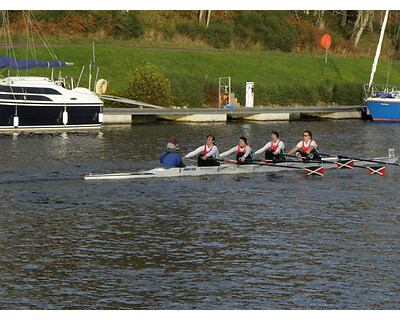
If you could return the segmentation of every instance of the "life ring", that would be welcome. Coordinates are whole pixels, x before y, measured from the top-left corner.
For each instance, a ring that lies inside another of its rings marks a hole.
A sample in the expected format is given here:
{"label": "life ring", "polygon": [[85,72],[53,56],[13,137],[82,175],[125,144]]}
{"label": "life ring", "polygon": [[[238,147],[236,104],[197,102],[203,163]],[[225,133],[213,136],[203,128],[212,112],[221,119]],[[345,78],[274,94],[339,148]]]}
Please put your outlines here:
{"label": "life ring", "polygon": [[96,86],[95,92],[98,94],[104,94],[106,92],[107,88],[107,80],[103,79],[101,79],[97,81]]}

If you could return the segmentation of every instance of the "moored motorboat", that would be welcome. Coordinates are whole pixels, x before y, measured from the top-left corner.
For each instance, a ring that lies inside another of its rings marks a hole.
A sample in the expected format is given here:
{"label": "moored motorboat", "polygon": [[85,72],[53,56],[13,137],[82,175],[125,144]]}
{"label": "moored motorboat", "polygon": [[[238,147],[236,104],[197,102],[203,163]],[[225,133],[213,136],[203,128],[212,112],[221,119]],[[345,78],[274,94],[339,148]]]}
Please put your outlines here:
{"label": "moored motorboat", "polygon": [[37,130],[85,128],[99,128],[102,121],[103,102],[99,98],[97,94],[85,88],[75,87],[77,88],[67,89],[63,80],[59,81],[52,80],[48,78],[36,77],[9,77],[0,80],[0,130]]}
{"label": "moored motorboat", "polygon": [[[73,63],[60,61],[50,47],[43,34],[38,34],[48,51],[48,56],[55,60],[45,61],[36,59],[35,45],[34,41],[27,43],[26,60],[16,59],[17,54],[14,49],[14,45],[9,36],[5,36],[5,44],[0,53],[0,69],[5,76],[1,75],[0,84],[0,131],[40,130],[81,129],[99,128],[103,120],[103,102],[99,96],[105,93],[107,82],[102,79],[98,79],[99,69],[95,64],[94,46],[93,50],[93,59],[89,66],[83,66],[78,82],[74,83],[71,77],[62,77],[59,71],[55,77],[56,68],[73,65]],[[27,70],[38,68],[47,68],[51,74],[49,78],[28,75]],[[24,16],[28,30],[41,31],[33,22],[37,21],[29,11]],[[2,12],[3,18],[3,28],[6,34],[10,34],[8,12]],[[86,67],[88,76],[87,89],[81,86],[83,73]],[[32,39],[30,33],[27,38]],[[93,77],[91,72],[96,73]]]}

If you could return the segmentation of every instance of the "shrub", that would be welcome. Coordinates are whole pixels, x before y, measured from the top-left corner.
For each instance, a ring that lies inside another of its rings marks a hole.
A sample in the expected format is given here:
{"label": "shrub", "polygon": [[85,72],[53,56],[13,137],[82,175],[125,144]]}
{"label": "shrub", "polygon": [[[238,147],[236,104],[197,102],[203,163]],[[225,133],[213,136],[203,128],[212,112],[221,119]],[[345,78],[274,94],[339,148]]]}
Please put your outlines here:
{"label": "shrub", "polygon": [[114,26],[112,31],[112,35],[126,40],[132,38],[138,38],[144,34],[144,27],[140,19],[138,18],[136,13],[132,11],[124,12],[114,17]]}
{"label": "shrub", "polygon": [[264,44],[266,48],[274,50],[277,49],[288,52],[292,50],[294,46],[295,42],[294,31],[292,25],[288,20],[290,16],[290,13],[286,11],[279,11],[272,13],[267,11],[263,17],[263,21],[264,27],[267,31],[264,39]]}
{"label": "shrub", "polygon": [[188,74],[173,73],[167,75],[171,82],[174,91],[174,95],[173,104],[177,106],[198,107],[202,107],[204,103],[205,87],[205,81],[203,77],[195,76]]}
{"label": "shrub", "polygon": [[214,84],[216,83],[208,83],[206,86],[204,96],[204,102],[207,107],[217,107],[219,103],[219,92],[218,87]]}
{"label": "shrub", "polygon": [[161,29],[162,35],[163,35],[163,39],[168,40],[172,39],[174,37],[176,30],[175,30],[173,25],[163,25]]}
{"label": "shrub", "polygon": [[363,103],[364,97],[364,89],[362,84],[346,83],[338,84],[334,85],[333,90],[334,102],[340,105],[359,105]]}
{"label": "shrub", "polygon": [[325,103],[329,103],[333,102],[334,98],[333,91],[333,85],[328,81],[326,81],[319,84],[316,89],[318,94],[319,99],[320,101]]}
{"label": "shrub", "polygon": [[234,29],[236,38],[243,43],[247,43],[249,46],[253,46],[256,42],[262,44],[266,49],[273,50],[291,51],[293,49],[295,42],[295,38],[292,25],[289,20],[290,12],[284,11],[276,11],[272,12],[264,11],[241,11],[236,16]]}
{"label": "shrub", "polygon": [[170,81],[165,76],[161,74],[156,66],[155,66],[149,63],[133,68],[130,74],[129,84],[125,96],[131,99],[159,106],[167,107],[172,105],[173,99],[172,87]]}
{"label": "shrub", "polygon": [[230,25],[221,19],[218,19],[210,24],[208,28],[203,28],[202,33],[202,37],[207,43],[215,48],[224,48],[228,47],[233,39],[234,34],[232,29]]}
{"label": "shrub", "polygon": [[[254,89],[254,106],[268,106],[275,105],[286,106],[298,104],[305,106],[309,106],[316,105],[320,102],[331,104],[335,103],[339,105],[358,105],[362,103],[363,99],[363,86],[358,84],[350,83],[334,85],[327,81],[316,86],[299,84],[289,85],[272,85],[256,83]],[[245,106],[245,87],[243,83],[238,83],[232,82],[232,91],[238,99],[239,104]]]}
{"label": "shrub", "polygon": [[276,48],[280,50],[285,52],[289,52],[294,48],[295,42],[295,37],[292,30],[285,29],[279,34],[279,38],[276,41]]}
{"label": "shrub", "polygon": [[200,34],[201,27],[197,24],[199,23],[178,23],[177,22],[176,27],[177,32],[183,35],[184,35],[192,40],[196,40],[196,39]]}

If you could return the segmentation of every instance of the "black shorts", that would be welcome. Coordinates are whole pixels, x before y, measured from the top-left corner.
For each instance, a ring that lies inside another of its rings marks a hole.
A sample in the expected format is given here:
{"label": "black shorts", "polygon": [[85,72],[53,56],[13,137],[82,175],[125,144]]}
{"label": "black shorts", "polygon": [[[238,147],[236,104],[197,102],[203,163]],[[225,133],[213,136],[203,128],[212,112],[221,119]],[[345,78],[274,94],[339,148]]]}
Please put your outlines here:
{"label": "black shorts", "polygon": [[205,155],[201,154],[198,157],[198,165],[199,167],[212,166],[220,166],[220,163],[216,159],[211,157],[204,160],[201,158]]}

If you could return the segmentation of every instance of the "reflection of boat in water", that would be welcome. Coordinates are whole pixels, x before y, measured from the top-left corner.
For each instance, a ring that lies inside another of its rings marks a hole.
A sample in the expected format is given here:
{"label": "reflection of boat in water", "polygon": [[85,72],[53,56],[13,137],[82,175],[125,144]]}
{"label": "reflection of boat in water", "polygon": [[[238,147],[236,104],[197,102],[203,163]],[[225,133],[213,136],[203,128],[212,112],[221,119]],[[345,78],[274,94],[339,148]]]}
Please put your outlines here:
{"label": "reflection of boat in water", "polygon": [[[0,56],[0,70],[8,69],[8,76],[0,80],[0,130],[11,130],[16,131],[23,130],[76,129],[99,128],[103,120],[103,103],[98,94],[104,93],[107,85],[106,81],[97,79],[99,69],[93,62],[88,66],[89,79],[87,88],[79,87],[86,66],[83,67],[76,87],[71,77],[61,77],[61,72],[57,79],[53,78],[54,68],[66,66],[74,64],[56,60],[47,62],[38,60],[17,60],[11,42],[7,42],[7,56]],[[20,71],[31,69],[36,67],[50,68],[52,76],[49,78],[33,76],[22,76]],[[10,70],[16,73],[16,76],[10,76]],[[92,77],[92,71],[96,72],[95,77]],[[96,92],[90,91],[91,86]],[[56,58],[53,52],[49,53]],[[9,27],[6,22],[4,27]]]}
{"label": "reflection of boat in water", "polygon": [[376,85],[372,84],[378,61],[381,49],[384,34],[389,11],[387,9],[383,22],[380,37],[377,48],[374,61],[371,72],[370,80],[369,84],[365,86],[366,98],[366,105],[371,116],[374,121],[400,121],[400,89],[392,86],[384,85]]}

